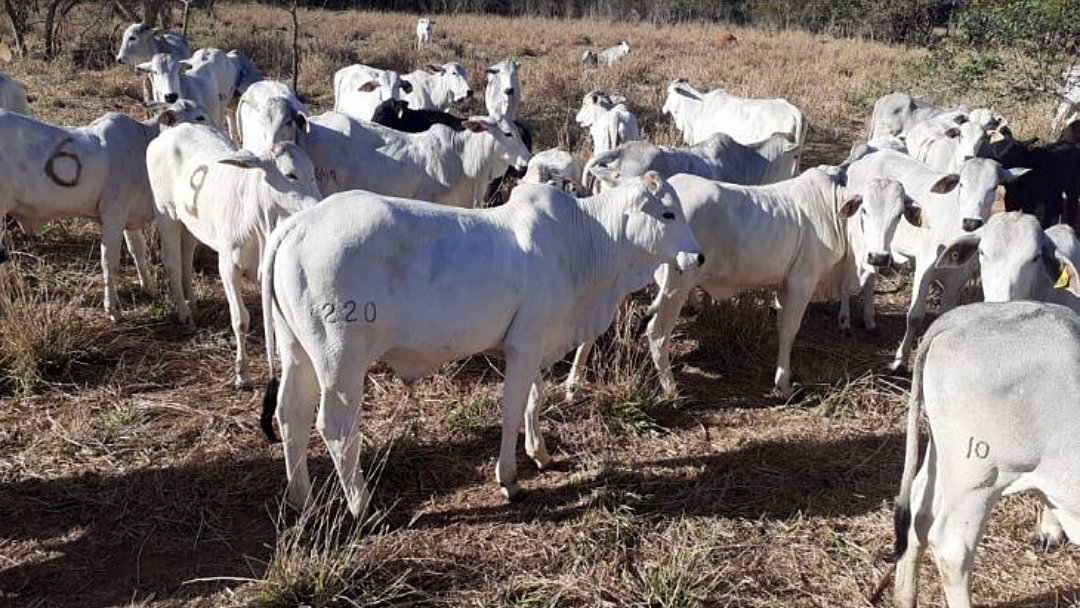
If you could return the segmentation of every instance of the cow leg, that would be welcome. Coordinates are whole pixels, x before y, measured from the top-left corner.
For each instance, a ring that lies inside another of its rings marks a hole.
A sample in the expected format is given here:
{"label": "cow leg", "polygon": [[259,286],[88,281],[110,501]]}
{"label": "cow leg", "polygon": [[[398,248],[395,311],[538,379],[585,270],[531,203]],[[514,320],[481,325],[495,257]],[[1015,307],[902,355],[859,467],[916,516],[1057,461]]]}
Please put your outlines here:
{"label": "cow leg", "polygon": [[120,219],[106,215],[102,215],[102,226],[101,262],[105,287],[104,305],[107,315],[114,321],[119,321],[119,303],[116,284],[119,267],[120,251],[123,228]]}
{"label": "cow leg", "polygon": [[1000,495],[1000,487],[976,488],[957,486],[939,485],[939,489],[948,495],[937,510],[937,517],[929,531],[929,540],[932,547],[941,577],[947,603],[950,608],[970,608],[970,578],[976,550],[989,511]]}
{"label": "cow leg", "polygon": [[316,407],[320,394],[318,382],[311,361],[289,330],[278,327],[277,331],[282,371],[276,416],[281,432],[288,483],[285,501],[292,507],[301,511],[310,499],[311,488],[306,457],[311,431],[315,421]]}
{"label": "cow leg", "polygon": [[198,242],[195,236],[190,233],[187,228],[181,225],[182,261],[182,283],[184,296],[188,303],[188,307],[192,315],[196,314],[195,297],[193,286],[193,265],[195,252]]}
{"label": "cow leg", "polygon": [[[364,374],[356,375],[357,370],[366,370],[370,362],[365,354],[359,353],[347,343],[344,351],[327,362],[328,368],[318,373],[321,394],[317,425],[333,461],[343,487],[350,512],[356,517],[361,517],[367,510],[371,496],[360,466],[362,439],[358,423],[364,390]],[[349,368],[343,370],[340,362]]]}
{"label": "cow leg", "polygon": [[805,310],[813,293],[814,284],[801,277],[790,277],[779,291],[781,306],[778,322],[778,351],[777,368],[774,380],[774,386],[780,397],[787,398],[792,393],[790,363],[790,356],[794,341],[800,327]]}
{"label": "cow leg", "polygon": [[146,293],[154,297],[158,296],[157,287],[153,280],[148,263],[147,248],[143,232],[141,228],[125,229],[124,236],[127,247],[133,258],[141,286]]}
{"label": "cow leg", "polygon": [[911,504],[912,516],[907,532],[907,544],[905,552],[897,558],[895,574],[894,603],[895,608],[915,608],[917,602],[919,562],[928,542],[928,532],[934,520],[932,508],[933,498],[933,483],[928,483],[928,479],[934,474],[935,460],[935,447],[931,437],[924,463],[917,473],[912,485]]}
{"label": "cow leg", "polygon": [[496,472],[496,480],[504,496],[511,501],[519,497],[521,492],[516,480],[517,471],[516,454],[517,437],[520,432],[531,389],[539,374],[539,363],[536,355],[522,353],[521,349],[508,347],[506,355],[505,377],[503,391],[503,418],[501,443]]}
{"label": "cow leg", "polygon": [[1044,551],[1048,550],[1052,547],[1065,545],[1067,539],[1065,530],[1061,523],[1049,504],[1046,504],[1042,510],[1039,522],[1039,541]]}
{"label": "cow leg", "polygon": [[539,426],[540,422],[539,418],[544,394],[544,383],[542,374],[538,374],[532,385],[528,398],[525,420],[525,449],[527,454],[534,462],[540,471],[547,469],[553,461],[548,452]]}
{"label": "cow leg", "polygon": [[165,269],[171,297],[177,310],[178,317],[180,322],[187,325],[193,325],[193,318],[183,291],[183,273],[182,246],[184,226],[178,221],[169,219],[162,216],[157,219],[160,238],[161,258]]}
{"label": "cow leg", "polygon": [[651,355],[658,373],[663,391],[667,396],[673,396],[676,392],[675,380],[671,370],[670,355],[670,347],[671,335],[685,301],[693,284],[679,284],[677,273],[669,271],[664,274],[658,295],[650,308],[655,311],[653,317],[648,324],[646,330]]}
{"label": "cow leg", "polygon": [[915,335],[921,326],[925,310],[925,304],[929,289],[934,277],[928,266],[937,256],[929,256],[924,253],[916,257],[915,264],[915,269],[912,281],[912,293],[907,314],[905,331],[902,341],[895,354],[894,360],[889,369],[895,371],[901,371],[905,369],[907,360],[913,346]]}
{"label": "cow leg", "polygon": [[240,281],[242,276],[240,270],[234,262],[234,257],[228,249],[223,249],[218,256],[218,267],[229,307],[231,323],[237,345],[235,386],[239,388],[252,385],[248,370],[248,364],[246,350],[246,338],[249,327],[250,318],[242,298]]}
{"label": "cow leg", "polygon": [[580,381],[580,377],[584,372],[585,366],[592,349],[595,344],[595,340],[590,340],[580,344],[575,354],[571,369],[565,384],[565,398],[567,402],[572,402],[574,398],[574,392]]}

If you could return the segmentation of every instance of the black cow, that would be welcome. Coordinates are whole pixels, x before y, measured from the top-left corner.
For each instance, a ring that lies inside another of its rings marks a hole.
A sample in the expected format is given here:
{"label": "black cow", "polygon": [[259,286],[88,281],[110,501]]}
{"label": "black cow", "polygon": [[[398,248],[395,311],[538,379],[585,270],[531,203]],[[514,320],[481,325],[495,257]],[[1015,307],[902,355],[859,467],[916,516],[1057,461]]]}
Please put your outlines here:
{"label": "black cow", "polygon": [[1008,211],[1018,210],[1036,215],[1037,210],[1041,205],[1043,212],[1041,218],[1044,228],[1058,223],[1059,219],[1076,228],[1078,206],[1080,202],[1080,144],[1069,142],[1057,142],[1042,146],[1033,146],[1034,140],[1026,142],[1013,139],[1006,139],[990,144],[994,156],[1005,168],[1022,167],[1032,169],[1006,186],[1005,206]]}
{"label": "black cow", "polygon": [[455,130],[462,130],[462,124],[465,119],[446,112],[434,110],[415,110],[408,108],[408,102],[403,100],[390,99],[379,104],[371,121],[402,132],[416,133],[425,131],[435,124],[443,124]]}

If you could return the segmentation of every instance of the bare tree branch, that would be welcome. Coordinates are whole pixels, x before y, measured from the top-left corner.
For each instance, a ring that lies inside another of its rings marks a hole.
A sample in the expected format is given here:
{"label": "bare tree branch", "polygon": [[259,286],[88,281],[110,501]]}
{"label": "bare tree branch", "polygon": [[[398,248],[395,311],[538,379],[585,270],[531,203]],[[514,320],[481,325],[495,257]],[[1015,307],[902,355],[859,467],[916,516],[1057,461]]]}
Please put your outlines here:
{"label": "bare tree branch", "polygon": [[300,67],[299,28],[297,9],[297,0],[293,0],[289,10],[292,20],[293,27],[292,36],[292,89],[298,93],[298,83]]}

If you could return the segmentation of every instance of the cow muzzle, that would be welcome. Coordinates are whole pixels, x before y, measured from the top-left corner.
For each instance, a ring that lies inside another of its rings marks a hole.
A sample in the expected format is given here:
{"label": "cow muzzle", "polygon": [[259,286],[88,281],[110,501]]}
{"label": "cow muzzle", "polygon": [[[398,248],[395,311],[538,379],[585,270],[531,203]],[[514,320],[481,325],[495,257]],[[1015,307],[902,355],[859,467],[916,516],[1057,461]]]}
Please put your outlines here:
{"label": "cow muzzle", "polygon": [[967,218],[962,221],[962,229],[966,232],[972,232],[980,228],[984,223],[983,219],[973,218]]}
{"label": "cow muzzle", "polygon": [[891,263],[892,259],[890,253],[869,252],[867,256],[867,263],[874,267],[879,268],[888,267]]}
{"label": "cow muzzle", "polygon": [[176,93],[169,93],[165,95],[165,99],[166,103],[174,103],[176,102],[178,98],[178,94]]}
{"label": "cow muzzle", "polygon": [[676,265],[679,271],[684,271],[691,270],[702,267],[705,261],[705,257],[703,253],[699,253],[679,252],[676,257]]}

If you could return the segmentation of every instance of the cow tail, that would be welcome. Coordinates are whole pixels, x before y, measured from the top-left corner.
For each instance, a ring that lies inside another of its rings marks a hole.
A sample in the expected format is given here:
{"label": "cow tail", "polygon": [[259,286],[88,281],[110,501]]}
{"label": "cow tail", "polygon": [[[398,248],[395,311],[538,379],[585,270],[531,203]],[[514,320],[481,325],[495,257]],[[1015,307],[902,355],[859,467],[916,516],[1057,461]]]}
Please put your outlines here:
{"label": "cow tail", "polygon": [[260,271],[265,342],[269,378],[264,396],[260,421],[261,428],[270,442],[280,441],[274,430],[274,416],[276,412],[279,381],[274,368],[274,355],[276,351],[275,336],[275,316],[280,316],[274,295],[274,263],[278,247],[287,233],[289,225],[281,225],[272,233],[264,251]]}
{"label": "cow tail", "polygon": [[925,359],[932,337],[928,335],[924,338],[924,342],[917,351],[909,398],[905,453],[905,461],[900,489],[894,514],[894,525],[896,537],[894,552],[898,560],[907,550],[912,517],[911,508],[912,487],[918,464],[919,424],[919,416],[924,402],[922,380]]}

